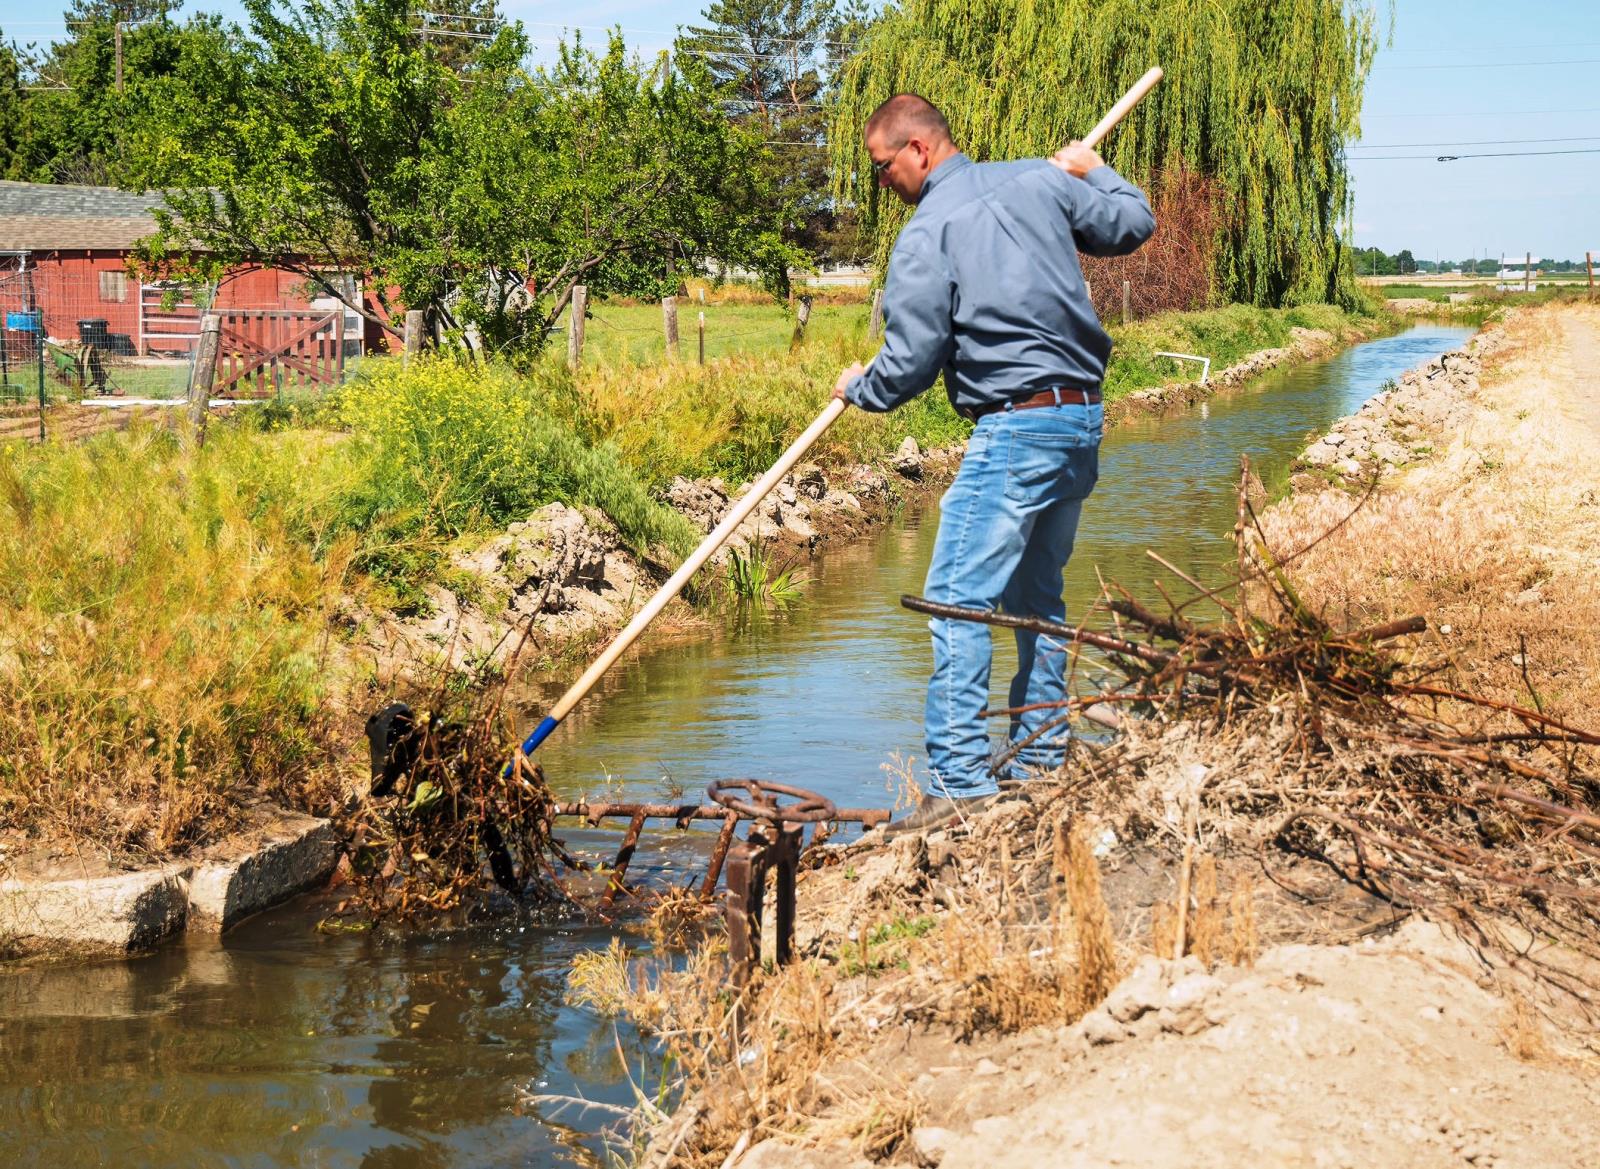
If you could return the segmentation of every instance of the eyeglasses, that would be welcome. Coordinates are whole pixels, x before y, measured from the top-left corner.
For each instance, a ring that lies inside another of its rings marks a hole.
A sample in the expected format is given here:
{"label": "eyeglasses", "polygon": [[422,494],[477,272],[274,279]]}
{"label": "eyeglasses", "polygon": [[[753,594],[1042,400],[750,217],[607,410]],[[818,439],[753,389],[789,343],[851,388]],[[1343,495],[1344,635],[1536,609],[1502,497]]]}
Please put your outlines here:
{"label": "eyeglasses", "polygon": [[894,162],[909,143],[909,141],[900,146],[889,158],[882,161],[871,161],[871,168],[875,180],[880,180],[885,172]]}

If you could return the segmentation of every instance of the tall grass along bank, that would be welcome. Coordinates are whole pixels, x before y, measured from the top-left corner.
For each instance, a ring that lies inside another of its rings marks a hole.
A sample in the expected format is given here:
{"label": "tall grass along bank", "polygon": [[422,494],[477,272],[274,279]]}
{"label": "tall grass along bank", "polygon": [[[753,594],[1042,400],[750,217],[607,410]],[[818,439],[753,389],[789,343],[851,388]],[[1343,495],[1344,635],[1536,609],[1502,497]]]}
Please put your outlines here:
{"label": "tall grass along bank", "polygon": [[167,432],[136,430],[73,446],[7,447],[0,451],[0,825],[86,840],[120,855],[163,854],[227,828],[245,795],[266,793],[304,804],[330,757],[325,731],[324,632],[341,577],[346,545],[330,546],[319,559],[290,530],[284,508],[255,474],[264,456],[257,444],[227,435],[204,453],[184,448]]}

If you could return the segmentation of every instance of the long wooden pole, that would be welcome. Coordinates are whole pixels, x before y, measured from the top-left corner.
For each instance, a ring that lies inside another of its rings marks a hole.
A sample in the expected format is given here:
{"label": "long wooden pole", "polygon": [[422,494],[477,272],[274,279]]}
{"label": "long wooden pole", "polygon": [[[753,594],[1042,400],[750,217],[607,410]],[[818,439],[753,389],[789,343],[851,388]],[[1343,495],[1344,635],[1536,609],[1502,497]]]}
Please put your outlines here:
{"label": "long wooden pole", "polygon": [[1093,148],[1103,139],[1164,76],[1163,71],[1158,65],[1148,70],[1124,95],[1082,140],[1084,145]]}
{"label": "long wooden pole", "polygon": [[576,682],[565,693],[523,744],[523,754],[531,753],[567,715],[706,562],[724,543],[843,412],[848,403],[835,398],[739,501]]}
{"label": "long wooden pole", "polygon": [[[847,404],[843,399],[832,399],[827,406],[708,535],[574,684],[567,690],[521,745],[523,755],[531,754],[544,741],[697,572],[726,541],[843,412]],[[1162,77],[1162,70],[1158,67],[1148,70],[1083,140],[1084,144],[1093,148]]]}

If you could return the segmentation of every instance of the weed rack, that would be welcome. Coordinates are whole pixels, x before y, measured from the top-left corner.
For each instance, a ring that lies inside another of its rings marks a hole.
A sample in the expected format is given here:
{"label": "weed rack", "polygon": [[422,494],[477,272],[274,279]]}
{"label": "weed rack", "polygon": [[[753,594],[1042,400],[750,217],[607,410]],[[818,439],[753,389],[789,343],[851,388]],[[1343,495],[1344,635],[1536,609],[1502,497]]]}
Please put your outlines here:
{"label": "weed rack", "polygon": [[[642,836],[652,821],[684,831],[696,820],[721,824],[697,889],[684,890],[702,905],[713,902],[719,882],[726,878],[724,902],[735,982],[742,984],[759,961],[768,882],[775,886],[776,960],[781,965],[791,957],[796,882],[803,852],[825,843],[841,823],[871,829],[888,822],[892,811],[882,808],[841,808],[817,792],[769,780],[735,779],[712,782],[702,803],[559,800],[538,765],[520,751],[507,768],[496,699],[462,722],[452,722],[396,702],[375,713],[365,724],[371,754],[371,784],[367,798],[358,802],[348,834],[364,860],[355,871],[358,889],[375,917],[450,910],[482,889],[485,864],[496,885],[519,901],[530,898],[579,905],[560,870],[607,874],[597,903],[586,898],[581,908],[608,919],[620,895],[635,895],[626,879]],[[620,843],[608,867],[574,855],[556,835],[560,822],[576,820],[594,829],[606,821],[625,821]],[[744,840],[735,840],[741,820],[750,824]]]}
{"label": "weed rack", "polygon": [[[714,782],[707,788],[708,803],[676,805],[662,803],[572,802],[555,804],[552,816],[576,818],[595,828],[607,819],[625,819],[628,823],[611,867],[600,907],[607,910],[626,888],[626,874],[644,829],[651,820],[666,821],[683,831],[694,821],[721,821],[721,827],[699,889],[700,900],[710,902],[725,871],[726,881],[723,909],[729,937],[729,955],[736,985],[743,985],[761,959],[766,890],[770,875],[775,880],[775,962],[783,966],[792,956],[796,880],[803,851],[824,844],[839,823],[858,823],[869,830],[889,821],[889,809],[841,808],[816,792],[777,782],[747,779]],[[745,840],[734,843],[739,822],[750,823]],[[567,854],[561,860],[572,867],[585,867],[584,862]],[[809,846],[803,837],[807,825],[813,825]]]}

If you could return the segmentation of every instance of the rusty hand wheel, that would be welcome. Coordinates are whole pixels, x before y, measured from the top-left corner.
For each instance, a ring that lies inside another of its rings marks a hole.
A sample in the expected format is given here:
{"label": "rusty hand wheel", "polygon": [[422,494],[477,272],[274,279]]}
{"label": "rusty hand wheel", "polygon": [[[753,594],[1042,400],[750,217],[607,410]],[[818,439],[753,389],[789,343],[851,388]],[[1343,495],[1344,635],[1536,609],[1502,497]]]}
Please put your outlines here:
{"label": "rusty hand wheel", "polygon": [[[756,780],[717,780],[708,785],[708,797],[715,803],[746,816],[775,823],[813,823],[837,819],[838,810],[832,801],[812,791],[776,782]],[[791,797],[799,802],[782,807],[777,804],[777,796]],[[734,792],[746,792],[756,803],[736,799]]]}

